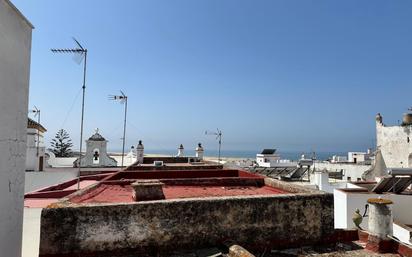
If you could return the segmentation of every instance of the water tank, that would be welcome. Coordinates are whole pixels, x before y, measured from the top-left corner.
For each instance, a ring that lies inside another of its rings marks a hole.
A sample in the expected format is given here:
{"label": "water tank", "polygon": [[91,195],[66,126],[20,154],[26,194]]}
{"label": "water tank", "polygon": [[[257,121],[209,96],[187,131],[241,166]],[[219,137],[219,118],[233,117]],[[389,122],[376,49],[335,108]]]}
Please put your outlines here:
{"label": "water tank", "polygon": [[405,125],[412,125],[412,113],[405,113],[403,116],[403,120],[402,124]]}

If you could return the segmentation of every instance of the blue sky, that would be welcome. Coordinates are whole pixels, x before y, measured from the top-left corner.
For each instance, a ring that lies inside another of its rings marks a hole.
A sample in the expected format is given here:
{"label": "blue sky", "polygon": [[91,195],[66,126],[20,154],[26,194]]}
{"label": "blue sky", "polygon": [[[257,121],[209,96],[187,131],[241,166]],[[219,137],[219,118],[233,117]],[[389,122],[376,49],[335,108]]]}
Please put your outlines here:
{"label": "blue sky", "polygon": [[134,144],[141,138],[149,149],[174,149],[182,142],[188,150],[200,141],[208,148],[217,148],[217,143],[213,137],[204,136],[204,131],[219,128],[224,132],[223,148],[227,150],[258,150],[264,147],[276,147],[285,151],[334,151],[363,150],[375,143],[374,115],[381,111],[385,123],[396,124],[407,108],[411,106],[412,74],[412,1],[339,1],[329,0],[308,1],[182,0],[63,1],[43,0],[12,0],[15,4],[35,26],[33,33],[30,94],[30,106],[37,105],[42,111],[42,123],[48,128],[47,143],[61,126],[69,132],[76,146],[78,145],[82,73],[82,67],[76,64],[69,55],[54,55],[49,49],[75,46],[70,37],[75,36],[89,50],[86,100],[85,135],[90,136],[96,126],[109,141],[109,148],[118,150],[121,146],[123,106],[107,100],[107,96],[122,90],[129,95],[129,109],[126,146]]}

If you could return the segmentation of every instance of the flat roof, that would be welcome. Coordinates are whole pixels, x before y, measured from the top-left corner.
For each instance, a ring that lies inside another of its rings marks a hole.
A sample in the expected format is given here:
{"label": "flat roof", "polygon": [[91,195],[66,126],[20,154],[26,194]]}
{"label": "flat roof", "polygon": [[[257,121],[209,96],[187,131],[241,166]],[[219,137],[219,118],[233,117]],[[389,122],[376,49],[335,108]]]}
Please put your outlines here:
{"label": "flat roof", "polygon": [[[165,185],[162,189],[166,200],[170,199],[193,198],[213,197],[232,196],[262,195],[284,194],[288,192],[269,186],[232,186],[210,185]],[[128,203],[135,202],[132,197],[133,191],[132,185],[106,184],[99,184],[94,190],[87,192],[81,196],[70,199],[70,202],[75,203]]]}
{"label": "flat roof", "polygon": [[121,171],[107,177],[101,181],[95,186],[69,196],[67,199],[69,203],[83,204],[92,203],[128,203],[135,202],[132,197],[133,191],[131,184],[139,180],[157,180],[163,184],[162,189],[165,199],[194,198],[237,196],[266,195],[285,194],[291,192],[266,184],[263,176],[246,172],[241,170],[231,169],[198,169],[196,170],[177,170],[155,171]]}
{"label": "flat roof", "polygon": [[[29,208],[43,208],[53,203],[55,203],[60,199],[78,191],[77,178],[75,179],[71,179],[62,183],[57,184],[42,188],[32,192],[26,193],[24,197],[24,207]],[[81,177],[79,185],[80,190],[88,187],[97,183],[104,178],[112,174],[102,174],[100,175],[94,175]]]}

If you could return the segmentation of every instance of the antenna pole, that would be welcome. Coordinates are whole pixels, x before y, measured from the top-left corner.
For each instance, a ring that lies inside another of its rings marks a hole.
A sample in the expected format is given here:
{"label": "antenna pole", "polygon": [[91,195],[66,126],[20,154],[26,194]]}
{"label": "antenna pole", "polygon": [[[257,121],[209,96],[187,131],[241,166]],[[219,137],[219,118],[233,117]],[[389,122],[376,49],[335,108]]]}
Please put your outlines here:
{"label": "antenna pole", "polygon": [[[37,132],[37,153],[36,155],[38,158],[39,154],[39,146],[40,140],[39,142],[40,136],[40,131],[38,127]],[[38,118],[38,123],[40,127],[40,110],[37,110]]]}
{"label": "antenna pole", "polygon": [[86,78],[87,56],[87,49],[84,49],[80,44],[74,37],[73,39],[78,46],[78,48],[66,49],[52,49],[50,50],[54,53],[68,53],[79,54],[84,55],[83,79],[82,92],[83,92],[82,99],[81,123],[80,130],[80,143],[78,171],[77,188],[79,191],[80,187],[80,181],[81,169],[82,147],[83,135],[84,113],[85,94],[86,84]]}
{"label": "antenna pole", "polygon": [[122,158],[121,165],[123,168],[124,162],[125,145],[126,126],[127,112],[127,96],[125,96],[125,105],[124,120],[123,137],[122,154]]}
{"label": "antenna pole", "polygon": [[124,116],[123,132],[122,143],[122,154],[121,167],[123,167],[124,163],[125,144],[126,134],[127,113],[127,108],[128,98],[121,90],[121,95],[109,95],[109,100],[113,100],[118,101],[121,103],[125,103]]}
{"label": "antenna pole", "polygon": [[221,162],[221,139],[222,135],[221,131],[217,132],[219,133],[219,145],[218,160],[219,165]]}
{"label": "antenna pole", "polygon": [[84,58],[83,77],[82,96],[82,107],[81,116],[80,141],[79,160],[78,174],[77,183],[77,190],[81,189],[80,188],[80,181],[81,171],[82,147],[83,137],[84,117],[84,111],[85,97],[86,81],[86,77],[87,57],[87,50],[88,49],[84,50],[85,60]]}
{"label": "antenna pole", "polygon": [[217,132],[213,132],[205,131],[205,134],[208,135],[213,135],[217,136],[216,139],[220,140],[218,141],[219,145],[218,150],[218,162],[220,165],[221,159],[221,152],[222,136],[222,131],[218,129],[217,128]]}

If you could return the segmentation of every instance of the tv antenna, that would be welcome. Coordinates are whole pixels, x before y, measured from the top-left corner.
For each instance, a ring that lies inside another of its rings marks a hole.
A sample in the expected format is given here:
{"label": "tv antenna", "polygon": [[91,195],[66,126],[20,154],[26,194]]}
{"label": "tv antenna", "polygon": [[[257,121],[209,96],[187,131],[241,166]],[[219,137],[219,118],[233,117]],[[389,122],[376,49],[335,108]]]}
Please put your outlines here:
{"label": "tv antenna", "polygon": [[[34,109],[30,110],[29,111],[33,113],[34,113],[34,117],[37,117],[37,122],[39,127],[40,125],[40,109],[39,109],[35,106],[34,105]],[[39,156],[39,146],[40,140],[39,142],[40,136],[40,132],[38,127],[37,129],[37,147],[36,156]]]}
{"label": "tv antenna", "polygon": [[67,53],[74,54],[73,58],[76,63],[79,64],[84,60],[83,75],[83,81],[82,90],[83,92],[82,99],[81,124],[80,133],[80,142],[79,161],[77,187],[78,191],[80,188],[80,184],[81,166],[83,135],[84,112],[85,93],[86,85],[86,78],[87,56],[87,49],[83,48],[83,46],[73,37],[72,39],[74,40],[78,48],[52,49],[50,50],[54,53]]}
{"label": "tv antenna", "polygon": [[123,132],[123,136],[122,141],[123,139],[122,152],[121,167],[123,167],[124,161],[125,143],[126,126],[127,112],[127,103],[128,97],[120,90],[121,95],[109,95],[109,100],[112,100],[120,102],[122,105],[123,103],[125,104],[124,115],[124,121]]}
{"label": "tv antenna", "polygon": [[222,136],[222,131],[217,128],[216,132],[210,131],[205,131],[205,135],[212,135],[216,136],[216,141],[217,139],[219,144],[218,155],[218,162],[220,165],[221,159],[221,152]]}

